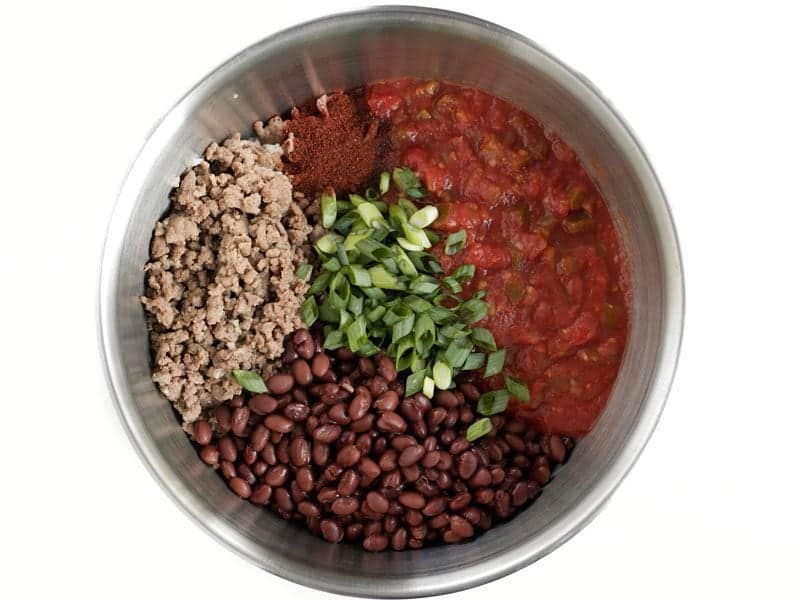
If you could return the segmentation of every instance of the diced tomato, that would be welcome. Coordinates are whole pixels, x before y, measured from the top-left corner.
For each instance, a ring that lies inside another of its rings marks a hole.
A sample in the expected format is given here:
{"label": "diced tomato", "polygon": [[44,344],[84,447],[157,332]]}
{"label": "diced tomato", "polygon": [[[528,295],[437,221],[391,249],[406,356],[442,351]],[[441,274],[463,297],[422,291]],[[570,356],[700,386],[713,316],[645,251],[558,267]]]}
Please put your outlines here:
{"label": "diced tomato", "polygon": [[[628,325],[626,264],[613,223],[599,193],[570,148],[561,139],[524,112],[483,92],[446,83],[398,79],[367,86],[364,96],[372,113],[388,120],[392,157],[415,170],[430,193],[424,201],[436,204],[440,215],[433,227],[445,235],[464,229],[468,235],[465,249],[452,256],[444,255],[443,242],[432,247],[446,273],[468,262],[477,268],[473,281],[464,283],[463,298],[484,290],[490,313],[482,324],[492,331],[498,346],[508,349],[505,371],[527,383],[532,396],[529,403],[512,402],[508,409],[530,422],[535,430],[577,436],[587,433],[603,410],[623,356]],[[578,209],[590,212],[594,226],[589,231],[571,231],[562,221]],[[479,381],[484,390],[503,386],[502,376]],[[583,190],[581,203],[576,200],[575,189]]]}
{"label": "diced tomato", "polygon": [[489,213],[485,208],[474,202],[459,202],[457,203],[443,203],[439,205],[439,218],[434,225],[435,228],[448,232],[454,232],[464,228],[467,232],[476,233],[489,221]]}
{"label": "diced tomato", "polygon": [[548,214],[561,218],[566,217],[570,209],[568,197],[564,194],[557,190],[552,189],[543,197],[543,204],[545,209]]}
{"label": "diced tomato", "polygon": [[527,259],[532,260],[539,256],[547,246],[547,240],[539,233],[523,233],[516,233],[510,240],[513,247]]}
{"label": "diced tomato", "polygon": [[504,246],[488,243],[473,242],[468,244],[465,251],[466,253],[465,262],[474,264],[476,268],[489,270],[498,269],[504,269],[509,267],[511,263],[511,258],[509,250]]}
{"label": "diced tomato", "polygon": [[433,159],[429,153],[417,147],[412,147],[403,154],[403,163],[416,171],[425,187],[432,192],[439,192],[449,190],[452,186],[452,179],[443,164],[439,163]]}

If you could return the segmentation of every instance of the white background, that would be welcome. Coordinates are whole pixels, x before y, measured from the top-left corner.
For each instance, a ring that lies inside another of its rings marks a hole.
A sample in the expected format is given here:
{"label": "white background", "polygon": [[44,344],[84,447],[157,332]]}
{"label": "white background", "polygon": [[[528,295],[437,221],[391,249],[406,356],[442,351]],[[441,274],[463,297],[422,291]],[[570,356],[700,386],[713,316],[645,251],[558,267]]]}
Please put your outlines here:
{"label": "white background", "polygon": [[[800,218],[799,20],[786,3],[709,4],[527,1],[515,4],[493,1],[437,4],[484,17],[528,35],[595,82],[627,118],[647,148],[670,198],[684,254],[688,301],[683,353],[671,397],[661,422],[641,460],[599,517],[583,532],[549,557],[511,576],[453,598],[598,597],[602,598],[799,597],[797,560],[800,555],[797,430],[800,417],[798,297]],[[0,20],[0,130],[1,200],[2,432],[0,597],[68,597],[93,598],[192,597],[334,598],[278,579],[242,561],[199,530],[165,496],[139,462],[113,412],[99,365],[95,319],[96,275],[104,228],[124,173],[154,121],[201,76],[239,49],[287,25],[354,5],[305,1],[273,2],[144,2],[88,4],[17,2],[5,3]]]}

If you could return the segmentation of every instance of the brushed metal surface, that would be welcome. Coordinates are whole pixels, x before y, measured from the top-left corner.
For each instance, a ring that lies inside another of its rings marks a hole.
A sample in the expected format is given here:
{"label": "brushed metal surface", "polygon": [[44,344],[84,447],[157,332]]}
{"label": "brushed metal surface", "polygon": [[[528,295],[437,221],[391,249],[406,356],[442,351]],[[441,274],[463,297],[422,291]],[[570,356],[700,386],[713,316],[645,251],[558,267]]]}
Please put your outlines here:
{"label": "brushed metal surface", "polygon": [[[664,195],[643,150],[620,116],[590,83],[522,36],[478,19],[454,13],[410,7],[385,7],[327,17],[280,32],[242,51],[208,75],[175,105],[151,133],[125,180],[108,231],[100,275],[100,333],[110,390],[131,440],[155,479],[180,507],[215,538],[259,566],[292,581],[333,592],[376,597],[408,597],[450,592],[483,583],[522,568],[560,545],[590,521],[634,463],[650,435],[665,402],[677,360],[683,324],[683,280],[678,244]],[[492,529],[477,542],[410,552],[369,554],[354,546],[328,544],[231,494],[218,476],[200,462],[166,401],[151,383],[147,335],[143,312],[137,299],[143,290],[143,268],[154,223],[167,207],[169,190],[174,181],[210,143],[237,131],[249,133],[251,123],[324,92],[397,76],[444,79],[482,88],[523,108],[559,133],[577,152],[607,199],[628,253],[633,292],[630,339],[619,377],[605,413],[592,433],[579,444],[569,464],[559,472],[538,501],[509,524]]]}

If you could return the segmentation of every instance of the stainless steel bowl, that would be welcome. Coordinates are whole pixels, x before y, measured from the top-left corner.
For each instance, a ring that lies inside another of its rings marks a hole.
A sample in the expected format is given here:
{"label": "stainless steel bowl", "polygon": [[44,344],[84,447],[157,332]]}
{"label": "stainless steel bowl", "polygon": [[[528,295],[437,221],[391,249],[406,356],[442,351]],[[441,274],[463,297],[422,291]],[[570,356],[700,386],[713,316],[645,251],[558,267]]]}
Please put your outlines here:
{"label": "stainless steel bowl", "polygon": [[[166,114],[149,137],[126,178],[108,230],[100,281],[100,327],[110,389],[131,440],[158,483],[186,513],[220,542],[266,570],[296,582],[332,592],[375,597],[409,597],[451,592],[484,583],[519,569],[549,553],[584,527],[614,491],[642,451],[664,406],[677,361],[683,321],[683,281],[678,244],[665,197],[644,152],[627,125],[603,96],[587,81],[526,38],[487,22],[455,13],[408,7],[389,7],[335,15],[300,25],[272,36],[242,51],[205,77]],[[322,93],[398,76],[443,79],[478,87],[513,102],[558,132],[578,153],[608,201],[628,253],[632,283],[632,320],[627,352],[608,407],[593,432],[580,442],[572,457],[535,504],[506,525],[494,528],[474,542],[410,552],[370,554],[352,545],[330,545],[231,494],[219,477],[201,463],[166,401],[151,383],[147,334],[139,297],[143,289],[143,267],[153,226],[166,207],[172,182],[210,143],[236,131],[249,133],[251,123]]]}

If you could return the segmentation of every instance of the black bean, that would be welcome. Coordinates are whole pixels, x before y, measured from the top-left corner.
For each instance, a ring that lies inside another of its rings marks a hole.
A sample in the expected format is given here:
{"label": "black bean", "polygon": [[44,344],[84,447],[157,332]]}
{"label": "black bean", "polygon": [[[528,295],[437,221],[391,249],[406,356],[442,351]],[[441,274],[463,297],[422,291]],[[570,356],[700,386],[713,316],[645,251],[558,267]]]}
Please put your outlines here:
{"label": "black bean", "polygon": [[356,491],[360,482],[360,476],[354,471],[350,469],[345,471],[341,477],[337,489],[337,493],[342,496],[352,496]]}
{"label": "black bean", "polygon": [[381,412],[393,411],[398,408],[399,401],[399,397],[397,393],[391,390],[387,390],[379,395],[373,404],[376,411]]}
{"label": "black bean", "polygon": [[231,423],[231,410],[229,406],[223,404],[217,407],[214,412],[214,415],[218,426],[223,433],[227,433],[230,429]]}
{"label": "black bean", "polygon": [[281,433],[287,433],[293,430],[294,422],[281,415],[270,414],[272,415],[267,416],[264,423],[269,430]]}
{"label": "black bean", "polygon": [[370,491],[366,497],[366,502],[370,509],[377,513],[386,513],[389,509],[390,504],[388,499],[383,495],[375,491]]}
{"label": "black bean", "polygon": [[359,502],[357,498],[351,497],[340,497],[333,501],[331,508],[333,513],[339,516],[353,514],[359,507]]}
{"label": "black bean", "polygon": [[281,486],[286,482],[289,472],[288,468],[284,465],[277,465],[270,468],[265,474],[264,478],[266,483],[274,487]]}
{"label": "black bean", "polygon": [[277,408],[277,400],[273,397],[267,394],[254,394],[249,400],[248,405],[251,411],[257,414],[264,415],[271,413]]}
{"label": "black bean", "polygon": [[438,496],[428,501],[421,510],[422,514],[428,517],[433,517],[443,512],[447,506],[447,499],[443,496]]}
{"label": "black bean", "polygon": [[237,475],[236,468],[232,462],[224,460],[222,460],[219,465],[219,470],[222,476],[227,480],[231,479]]}
{"label": "black bean", "polygon": [[292,464],[297,467],[308,465],[311,459],[311,449],[308,440],[299,436],[298,438],[293,439],[290,445],[289,453]]}
{"label": "black bean", "polygon": [[371,393],[373,397],[378,397],[388,390],[388,383],[386,379],[380,375],[375,375],[369,382],[368,386]]}
{"label": "black bean", "polygon": [[239,496],[243,498],[249,498],[252,492],[250,485],[247,481],[239,477],[232,477],[228,482],[231,489]]}
{"label": "black bean", "polygon": [[406,529],[400,526],[394,533],[391,538],[391,546],[393,550],[400,551],[405,549],[407,545],[408,541],[408,533]]}
{"label": "black bean", "polygon": [[289,373],[280,373],[270,377],[267,382],[267,387],[272,394],[284,394],[290,391],[294,385],[294,377]]}
{"label": "black bean", "polygon": [[212,429],[207,420],[199,420],[194,423],[193,431],[195,442],[203,446],[209,444],[212,440]]}
{"label": "black bean", "polygon": [[299,385],[306,386],[310,384],[313,378],[310,366],[307,361],[301,358],[298,358],[292,363],[291,372],[295,382]]}
{"label": "black bean", "polygon": [[218,447],[221,458],[227,461],[232,462],[236,460],[238,453],[236,446],[232,439],[228,435],[219,440]]}
{"label": "black bean", "polygon": [[296,346],[298,347],[296,349],[298,355],[303,358],[307,360],[311,360],[317,350],[316,345],[313,340],[307,340]]}
{"label": "black bean", "polygon": [[390,411],[381,414],[376,424],[380,430],[395,433],[403,433],[406,429],[407,425],[404,419],[395,412]]}
{"label": "black bean", "polygon": [[403,467],[407,467],[415,464],[426,454],[425,449],[420,445],[414,444],[406,447],[401,453],[398,459],[399,466]]}
{"label": "black bean", "polygon": [[474,452],[468,451],[460,455],[457,462],[458,466],[458,474],[462,479],[467,480],[471,478],[475,473],[478,467],[478,459]]}
{"label": "black bean", "polygon": [[320,523],[320,530],[325,540],[332,543],[337,543],[341,542],[344,536],[344,532],[341,526],[335,521],[331,519],[323,519]]}
{"label": "black bean", "polygon": [[270,486],[262,484],[253,489],[249,499],[253,504],[263,505],[267,503],[271,497],[272,489]]}
{"label": "black bean", "polygon": [[335,441],[340,437],[342,430],[340,426],[335,424],[328,424],[322,425],[315,429],[312,435],[315,440],[325,443],[331,443]]}
{"label": "black bean", "polygon": [[388,382],[392,382],[396,380],[397,376],[397,371],[393,360],[385,355],[381,355],[377,361],[377,372]]}
{"label": "black bean", "polygon": [[401,493],[398,498],[398,501],[405,507],[418,510],[422,509],[427,504],[425,497],[417,492],[406,491]]}
{"label": "black bean", "polygon": [[368,551],[374,552],[383,551],[388,547],[389,539],[385,535],[377,534],[378,533],[367,536],[363,541],[363,548]]}
{"label": "black bean", "polygon": [[356,464],[361,459],[361,452],[354,444],[349,444],[344,446],[338,451],[336,459],[337,464],[342,468],[346,468]]}

